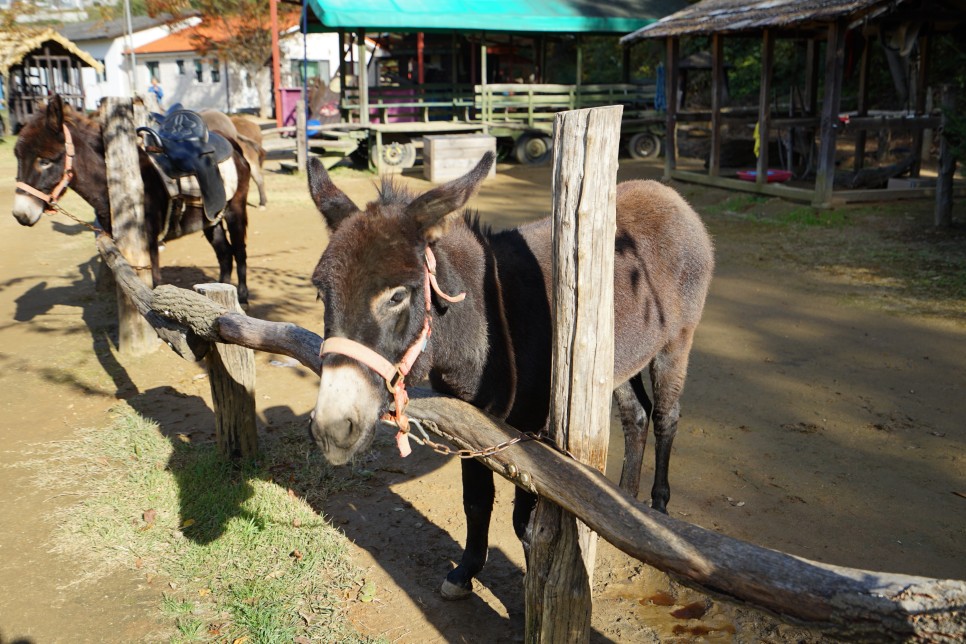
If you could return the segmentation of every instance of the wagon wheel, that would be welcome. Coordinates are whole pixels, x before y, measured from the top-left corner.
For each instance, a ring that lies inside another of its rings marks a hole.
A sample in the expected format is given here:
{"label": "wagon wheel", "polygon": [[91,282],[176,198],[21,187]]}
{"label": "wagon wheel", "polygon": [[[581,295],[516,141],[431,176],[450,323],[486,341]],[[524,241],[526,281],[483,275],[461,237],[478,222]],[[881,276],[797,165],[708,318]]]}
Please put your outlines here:
{"label": "wagon wheel", "polygon": [[517,139],[514,149],[514,154],[517,160],[522,164],[530,164],[534,165],[546,163],[550,160],[552,152],[552,140],[548,135],[541,133],[525,133]]}
{"label": "wagon wheel", "polygon": [[382,164],[385,166],[405,168],[410,168],[414,166],[416,158],[416,152],[415,147],[412,142],[394,142],[382,145]]}
{"label": "wagon wheel", "polygon": [[656,135],[650,132],[642,132],[634,135],[629,139],[627,147],[631,157],[635,159],[644,159],[656,157],[660,155],[662,146],[661,139]]}

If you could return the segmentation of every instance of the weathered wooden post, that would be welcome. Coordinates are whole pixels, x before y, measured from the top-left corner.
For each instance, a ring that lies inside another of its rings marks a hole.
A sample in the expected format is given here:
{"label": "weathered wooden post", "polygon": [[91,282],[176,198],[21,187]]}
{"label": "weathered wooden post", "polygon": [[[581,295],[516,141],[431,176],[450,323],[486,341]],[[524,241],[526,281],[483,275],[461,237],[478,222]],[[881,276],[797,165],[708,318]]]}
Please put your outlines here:
{"label": "weathered wooden post", "polygon": [[[254,456],[258,452],[254,393],[255,387],[255,362],[253,350],[236,345],[216,342],[205,358],[210,382],[215,418],[216,441],[221,453],[228,458],[246,458]],[[237,291],[235,285],[220,283],[195,285],[195,290],[224,307],[230,312],[244,314],[237,298]]]}
{"label": "weathered wooden post", "polygon": [[[108,191],[111,208],[113,236],[122,255],[147,285],[152,286],[151,268],[143,206],[143,184],[140,172],[133,101],[129,98],[107,97],[104,103],[104,119],[102,124]],[[118,286],[117,295],[119,334],[118,346],[120,351],[132,355],[144,355],[157,349],[160,343],[157,334],[122,290]]]}
{"label": "weathered wooden post", "polygon": [[304,100],[301,99],[296,102],[296,143],[297,165],[300,174],[305,174],[307,170],[307,146],[308,144],[307,137],[306,105]]}
{"label": "weathered wooden post", "polygon": [[952,223],[953,195],[953,182],[956,165],[956,161],[953,150],[946,133],[950,114],[955,114],[956,100],[953,86],[947,84],[941,87],[941,103],[942,111],[940,131],[943,132],[941,136],[934,222],[937,227],[950,227]]}
{"label": "weathered wooden post", "polygon": [[[622,106],[564,112],[555,116],[554,135],[553,214],[554,218],[552,309],[554,326],[550,421],[550,431],[558,446],[568,450],[579,460],[603,472],[606,462],[613,383],[614,324],[613,289],[617,159]],[[541,497],[533,517],[530,555],[526,578],[526,642],[589,642],[591,615],[591,588],[597,536],[571,514]]]}

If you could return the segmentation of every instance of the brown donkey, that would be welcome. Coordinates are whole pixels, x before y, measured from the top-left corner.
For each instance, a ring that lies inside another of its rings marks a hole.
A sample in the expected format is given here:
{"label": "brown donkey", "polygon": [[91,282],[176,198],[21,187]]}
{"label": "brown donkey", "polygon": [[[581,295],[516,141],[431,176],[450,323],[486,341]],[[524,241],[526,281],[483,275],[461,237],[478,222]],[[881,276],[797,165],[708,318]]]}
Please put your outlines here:
{"label": "brown donkey", "polygon": [[[551,226],[549,219],[501,232],[486,232],[473,217],[458,212],[475,192],[494,161],[490,153],[466,176],[415,197],[391,182],[383,182],[379,199],[360,210],[332,181],[320,163],[313,161],[309,168],[309,191],[331,230],[330,240],[314,272],[313,281],[325,306],[320,388],[311,428],[312,435],[330,462],[341,465],[370,444],[377,424],[393,401],[388,388],[399,391],[403,376],[413,383],[427,377],[435,390],[463,399],[523,431],[542,431],[548,422],[551,360],[551,316],[550,312]],[[638,490],[648,423],[652,418],[656,440],[656,467],[651,495],[653,508],[664,512],[669,498],[668,465],[693,336],[699,321],[713,271],[713,245],[699,217],[675,191],[654,181],[632,181],[618,185],[615,251],[615,395],[625,436],[625,457],[620,485],[634,495]],[[466,547],[461,562],[445,579],[441,593],[450,599],[471,594],[473,578],[485,564],[494,491],[493,473],[476,460],[464,460],[462,474],[467,525]],[[536,498],[518,488],[513,517],[515,531],[523,541]],[[649,371],[654,403],[645,392],[644,377]]]}
{"label": "brown donkey", "polygon": [[[108,195],[105,156],[100,124],[73,110],[57,94],[49,99],[46,109],[27,122],[19,134],[15,150],[18,162],[17,189],[14,199],[13,215],[23,226],[34,226],[39,220],[51,198],[55,201],[68,186],[93,207],[98,223],[105,232],[111,233],[111,213]],[[220,132],[232,145],[232,155],[221,170],[228,199],[223,215],[214,221],[208,220],[200,207],[186,203],[180,206],[170,198],[161,176],[144,151],[139,149],[140,170],[144,185],[144,211],[154,284],[161,283],[158,242],[174,239],[201,230],[215,251],[219,265],[219,282],[230,282],[234,262],[237,266],[238,296],[241,303],[248,303],[246,238],[248,219],[246,203],[250,177],[250,169],[237,142],[226,132]]]}

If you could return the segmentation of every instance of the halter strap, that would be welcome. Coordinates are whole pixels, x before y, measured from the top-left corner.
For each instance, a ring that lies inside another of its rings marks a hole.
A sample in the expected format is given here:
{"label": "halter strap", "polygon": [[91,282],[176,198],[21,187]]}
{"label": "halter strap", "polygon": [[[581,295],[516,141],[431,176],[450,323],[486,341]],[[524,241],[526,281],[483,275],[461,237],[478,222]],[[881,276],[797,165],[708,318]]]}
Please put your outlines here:
{"label": "halter strap", "polygon": [[401,456],[406,457],[412,452],[409,443],[409,417],[404,413],[409,400],[405,387],[405,380],[419,356],[426,349],[432,328],[432,313],[430,289],[448,302],[459,302],[465,299],[466,293],[462,292],[454,296],[447,295],[440,290],[436,277],[436,259],[428,245],[424,252],[425,258],[424,279],[425,309],[426,313],[420,334],[403,355],[399,362],[394,364],[372,349],[351,339],[342,337],[330,337],[323,342],[320,348],[320,356],[333,353],[339,354],[353,359],[368,367],[383,378],[389,391],[393,395],[395,408],[394,413],[384,415],[382,419],[395,424],[398,428],[396,439]]}
{"label": "halter strap", "polygon": [[46,203],[45,211],[53,210],[56,203],[66,190],[74,175],[73,166],[73,161],[75,154],[75,149],[69,129],[65,122],[63,129],[65,140],[65,163],[63,175],[60,180],[54,187],[48,195],[44,193],[24,182],[20,181],[16,182],[16,187]]}

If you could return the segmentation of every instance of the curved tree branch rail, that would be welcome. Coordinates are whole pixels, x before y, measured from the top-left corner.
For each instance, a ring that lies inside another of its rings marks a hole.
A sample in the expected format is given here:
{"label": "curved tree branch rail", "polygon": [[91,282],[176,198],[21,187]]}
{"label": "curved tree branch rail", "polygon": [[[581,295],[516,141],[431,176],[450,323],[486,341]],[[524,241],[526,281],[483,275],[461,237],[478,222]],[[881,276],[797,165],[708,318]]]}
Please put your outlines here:
{"label": "curved tree branch rail", "polygon": [[[877,572],[827,565],[763,548],[657,513],[619,489],[596,470],[576,462],[544,444],[532,440],[480,460],[512,482],[548,499],[574,514],[621,551],[715,595],[761,607],[786,618],[828,630],[830,635],[854,641],[901,641],[960,642],[966,640],[966,582]],[[292,357],[318,374],[321,336],[294,324],[271,322],[228,311],[199,294],[172,286],[160,286],[152,290],[139,280],[109,237],[102,235],[97,238],[97,247],[123,289],[158,332],[184,358],[199,359],[209,342],[221,342]],[[517,431],[465,403],[420,388],[412,391],[411,415],[424,421],[424,427],[462,448],[479,449],[519,436]]]}

